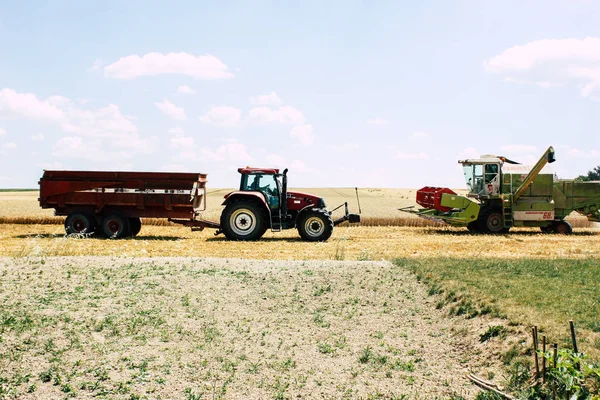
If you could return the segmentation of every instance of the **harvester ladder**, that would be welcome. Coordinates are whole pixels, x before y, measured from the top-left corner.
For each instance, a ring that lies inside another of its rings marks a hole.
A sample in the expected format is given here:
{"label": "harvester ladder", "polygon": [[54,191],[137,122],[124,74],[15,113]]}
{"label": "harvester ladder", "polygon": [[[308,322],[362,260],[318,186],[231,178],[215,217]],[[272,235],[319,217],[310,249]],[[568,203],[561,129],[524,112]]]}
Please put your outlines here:
{"label": "harvester ladder", "polygon": [[512,227],[514,222],[513,218],[512,209],[512,199],[510,195],[506,196],[502,196],[503,212],[504,224],[505,228]]}

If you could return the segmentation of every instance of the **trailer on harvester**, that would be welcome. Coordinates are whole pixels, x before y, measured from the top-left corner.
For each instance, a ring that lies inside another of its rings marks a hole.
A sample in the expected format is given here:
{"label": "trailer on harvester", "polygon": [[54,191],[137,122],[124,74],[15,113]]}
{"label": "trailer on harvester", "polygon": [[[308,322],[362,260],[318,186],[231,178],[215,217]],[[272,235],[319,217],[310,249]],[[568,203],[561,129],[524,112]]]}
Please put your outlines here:
{"label": "trailer on harvester", "polygon": [[511,227],[538,227],[544,232],[553,232],[567,234],[572,233],[572,226],[564,219],[574,211],[587,217],[589,221],[600,222],[600,182],[581,182],[574,180],[557,179],[552,173],[542,173],[546,164],[555,162],[555,153],[553,147],[549,147],[529,172],[517,171],[508,167],[518,163],[501,156],[486,155],[476,159],[468,159],[459,161],[463,168],[468,190],[467,196],[461,196],[448,188],[426,186],[417,191],[416,202],[424,208],[405,207],[399,210],[458,227],[467,227],[470,232],[493,233],[508,232]]}
{"label": "trailer on harvester", "polygon": [[[141,218],[166,218],[170,221],[198,230],[212,228],[217,230],[215,234],[224,233],[229,240],[255,240],[261,238],[267,229],[278,232],[287,229],[297,228],[301,237],[308,241],[324,241],[330,237],[335,226],[347,221],[352,223],[360,222],[360,215],[350,214],[347,202],[329,212],[322,197],[287,190],[287,169],[280,173],[278,169],[250,168],[238,168],[241,175],[240,189],[227,194],[223,203],[224,208],[219,222],[208,221],[200,218],[200,213],[206,209],[206,193],[207,173],[178,173],[86,171],[45,171],[39,182],[40,188],[39,204],[43,208],[53,208],[57,216],[66,216],[65,227],[67,234],[86,234],[99,232],[110,238],[119,238],[138,235],[141,228]],[[344,206],[345,214],[336,220],[332,219],[332,212]]]}

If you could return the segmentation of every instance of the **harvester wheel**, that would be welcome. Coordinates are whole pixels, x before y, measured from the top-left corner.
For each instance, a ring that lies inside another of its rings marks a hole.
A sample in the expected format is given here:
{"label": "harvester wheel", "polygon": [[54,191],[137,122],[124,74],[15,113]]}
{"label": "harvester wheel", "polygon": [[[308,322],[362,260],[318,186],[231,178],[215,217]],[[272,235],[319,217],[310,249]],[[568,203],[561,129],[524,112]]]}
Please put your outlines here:
{"label": "harvester wheel", "polygon": [[332,233],[334,225],[331,216],[327,210],[319,209],[312,209],[301,214],[297,226],[298,231],[302,239],[306,241],[324,241],[328,240]]}
{"label": "harvester wheel", "polygon": [[117,239],[125,237],[130,235],[130,228],[129,219],[123,217],[117,214],[113,214],[105,217],[102,221],[102,230],[104,234],[107,238],[112,238]]}
{"label": "harvester wheel", "polygon": [[553,230],[555,233],[568,235],[567,234],[572,234],[572,228],[571,224],[566,221],[562,220],[564,221],[558,221],[553,224]]}
{"label": "harvester wheel", "polygon": [[502,233],[506,232],[504,225],[504,220],[503,216],[501,212],[496,210],[492,210],[482,214],[479,219],[479,227],[482,232],[493,233]]}
{"label": "harvester wheel", "polygon": [[541,226],[540,229],[542,233],[549,233],[553,232],[553,226]]}
{"label": "harvester wheel", "polygon": [[90,234],[94,232],[95,228],[95,220],[90,216],[86,214],[82,213],[73,213],[69,214],[64,223],[66,234]]}
{"label": "harvester wheel", "polygon": [[254,202],[244,201],[239,201],[228,204],[221,215],[221,228],[226,237],[231,240],[257,240],[261,238],[266,231],[266,227],[264,213],[260,206]]}
{"label": "harvester wheel", "polygon": [[131,236],[135,236],[140,232],[142,225],[141,218],[137,217],[130,217],[132,218],[128,218],[130,227],[130,234]]}

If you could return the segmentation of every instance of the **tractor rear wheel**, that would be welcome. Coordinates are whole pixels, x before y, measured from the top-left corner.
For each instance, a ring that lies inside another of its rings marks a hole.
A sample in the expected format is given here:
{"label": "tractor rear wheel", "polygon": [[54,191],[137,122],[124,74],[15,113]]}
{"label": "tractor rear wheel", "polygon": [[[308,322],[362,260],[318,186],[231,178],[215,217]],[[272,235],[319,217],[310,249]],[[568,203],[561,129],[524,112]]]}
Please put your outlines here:
{"label": "tractor rear wheel", "polygon": [[319,209],[312,209],[301,214],[298,222],[297,223],[297,228],[300,235],[303,240],[316,242],[317,241],[327,241],[332,234],[334,225],[331,216],[327,210]]}
{"label": "tractor rear wheel", "polygon": [[107,238],[112,238],[117,239],[125,237],[130,235],[130,227],[129,220],[117,214],[107,215],[107,216],[103,218],[102,223],[102,230],[104,234]]}
{"label": "tractor rear wheel", "polygon": [[137,217],[130,217],[132,218],[128,218],[130,227],[130,234],[131,236],[135,236],[140,232],[142,225],[141,218]]}
{"label": "tractor rear wheel", "polygon": [[266,223],[264,213],[261,207],[254,202],[246,201],[239,201],[231,203],[226,206],[221,215],[221,228],[225,236],[231,240],[257,240],[262,237],[266,230]]}
{"label": "tractor rear wheel", "polygon": [[481,232],[491,233],[495,234],[508,232],[504,227],[504,219],[502,213],[498,210],[493,209],[482,213],[478,219],[479,223],[479,228]]}
{"label": "tractor rear wheel", "polygon": [[66,219],[64,224],[66,233],[70,235],[71,234],[90,234],[94,232],[95,228],[95,222],[94,218],[84,213],[70,213]]}
{"label": "tractor rear wheel", "polygon": [[566,221],[562,220],[564,221],[558,221],[553,224],[553,230],[555,233],[568,235],[567,234],[572,234],[572,228],[571,224]]}

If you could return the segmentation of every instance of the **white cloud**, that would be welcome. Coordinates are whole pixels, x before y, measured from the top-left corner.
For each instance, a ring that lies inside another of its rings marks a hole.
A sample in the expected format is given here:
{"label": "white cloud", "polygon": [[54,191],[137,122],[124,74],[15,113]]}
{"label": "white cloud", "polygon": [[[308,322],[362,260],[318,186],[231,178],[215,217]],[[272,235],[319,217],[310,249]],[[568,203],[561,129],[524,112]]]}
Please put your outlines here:
{"label": "white cloud", "polygon": [[283,106],[276,109],[271,109],[267,107],[259,107],[251,109],[249,113],[250,118],[260,123],[294,124],[302,124],[306,121],[304,115],[298,110],[290,106]]}
{"label": "white cloud", "polygon": [[211,55],[204,55],[196,56],[184,52],[163,54],[164,53],[152,52],[141,57],[137,55],[131,55],[120,59],[114,63],[109,65],[104,68],[104,72],[106,77],[118,79],[132,79],[144,76],[154,76],[164,74],[179,74],[207,80],[233,78],[234,74],[229,69],[220,59]]}
{"label": "white cloud", "polygon": [[13,142],[9,142],[2,145],[2,148],[8,150],[17,148],[17,144]]}
{"label": "white cloud", "polygon": [[332,145],[331,147],[332,151],[343,153],[350,152],[359,149],[360,147],[358,144],[354,143],[342,143],[344,144],[340,144]]}
{"label": "white cloud", "polygon": [[500,149],[506,152],[513,153],[535,153],[537,152],[537,148],[536,146],[515,144],[516,145],[505,145],[500,147]]}
{"label": "white cloud", "polygon": [[42,163],[38,164],[38,168],[39,167],[45,170],[61,170],[65,168],[63,163],[56,161],[52,161],[54,162]]}
{"label": "white cloud", "polygon": [[6,134],[8,132],[4,129],[0,128],[0,136],[2,136]]}
{"label": "white cloud", "polygon": [[286,159],[280,155],[278,154],[271,154],[267,156],[266,157],[266,158],[267,167],[284,168],[286,164]]}
{"label": "white cloud", "polygon": [[583,150],[575,148],[570,148],[572,149],[569,149],[566,155],[569,157],[578,158],[583,158],[588,159],[592,158],[596,159],[600,158],[600,151],[596,150]]}
{"label": "white cloud", "polygon": [[265,95],[261,95],[253,97],[250,98],[250,102],[253,104],[258,105],[277,105],[282,104],[282,100],[275,92],[271,92],[271,93]]}
{"label": "white cloud", "polygon": [[373,125],[384,125],[388,123],[388,121],[381,118],[375,118],[373,119],[369,119],[367,122],[368,124]]}
{"label": "white cloud", "polygon": [[294,126],[290,132],[290,136],[296,138],[304,145],[311,145],[314,141],[313,126],[309,124]]}
{"label": "white cloud", "polygon": [[484,67],[490,72],[505,74],[505,80],[510,82],[535,84],[545,88],[567,84],[578,85],[583,96],[592,96],[596,91],[600,91],[600,38],[594,37],[588,37],[583,39],[543,39],[512,47],[484,62]]}
{"label": "white cloud", "polygon": [[473,147],[467,147],[461,152],[459,154],[457,158],[459,160],[469,159],[478,158],[480,157],[480,153]]}
{"label": "white cloud", "polygon": [[218,106],[214,107],[204,115],[199,118],[203,123],[211,124],[221,126],[234,126],[239,124],[241,117],[241,111],[237,108],[226,106]]}
{"label": "white cloud", "polygon": [[215,149],[204,147],[200,149],[200,159],[221,162],[226,162],[233,163],[237,165],[247,164],[253,162],[253,157],[250,156],[245,145],[233,139]]}
{"label": "white cloud", "polygon": [[175,128],[170,128],[168,131],[169,134],[177,135],[181,135],[185,132],[184,131],[181,127],[173,127]]}
{"label": "white cloud", "polygon": [[190,87],[186,85],[182,85],[177,88],[177,93],[186,94],[196,94],[196,91],[190,88]]}
{"label": "white cloud", "polygon": [[317,170],[308,166],[307,166],[305,162],[301,160],[293,160],[290,165],[289,169],[295,174],[298,173],[312,173],[317,172]]}
{"label": "white cloud", "polygon": [[168,164],[160,166],[157,170],[157,172],[188,172],[189,170],[182,164]]}
{"label": "white cloud", "polygon": [[413,139],[421,139],[430,138],[431,136],[429,133],[420,131],[415,131],[417,132],[414,132],[409,136]]}
{"label": "white cloud", "polygon": [[65,121],[66,117],[65,113],[54,105],[51,105],[52,101],[40,101],[34,94],[28,93],[20,93],[8,88],[0,90],[0,115],[5,113],[42,120],[57,121]]}
{"label": "white cloud", "polygon": [[34,141],[43,141],[45,137],[44,134],[40,133],[38,134],[32,135],[31,138]]}
{"label": "white cloud", "polygon": [[162,102],[155,102],[155,104],[160,111],[164,114],[176,120],[186,120],[186,115],[184,109],[175,105],[166,98],[164,98]]}
{"label": "white cloud", "polygon": [[428,154],[423,152],[411,153],[409,153],[400,152],[396,153],[396,159],[411,160],[424,160],[429,158]]}
{"label": "white cloud", "polygon": [[195,141],[193,137],[180,136],[170,137],[170,143],[172,147],[177,148],[188,149],[193,149],[195,145]]}
{"label": "white cloud", "polygon": [[100,69],[103,65],[104,64],[102,60],[100,59],[96,59],[93,64],[89,69],[88,67],[88,71],[95,71]]}

